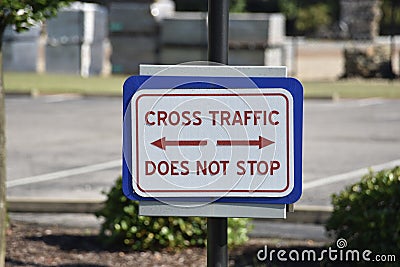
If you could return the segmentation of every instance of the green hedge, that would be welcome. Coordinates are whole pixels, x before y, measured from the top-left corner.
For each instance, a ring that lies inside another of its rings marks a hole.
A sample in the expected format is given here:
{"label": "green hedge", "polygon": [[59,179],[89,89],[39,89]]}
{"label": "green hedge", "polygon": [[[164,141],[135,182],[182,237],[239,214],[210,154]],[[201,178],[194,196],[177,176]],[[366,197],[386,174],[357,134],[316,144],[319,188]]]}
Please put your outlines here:
{"label": "green hedge", "polygon": [[[163,248],[181,248],[191,246],[205,246],[207,234],[207,223],[206,218],[194,217],[156,217],[138,216],[138,203],[128,199],[123,195],[122,188],[122,179],[118,178],[115,185],[107,194],[107,200],[103,209],[96,213],[96,216],[104,219],[101,229],[100,234],[101,239],[105,245],[112,246],[125,246],[137,250],[143,250],[150,249],[155,250]],[[233,246],[242,244],[248,240],[247,234],[249,230],[249,219],[237,219],[233,218],[228,220],[228,245]]]}
{"label": "green hedge", "polygon": [[361,181],[348,187],[337,195],[333,195],[332,201],[334,210],[326,226],[328,231],[337,238],[345,238],[348,243],[348,248],[365,249],[371,250],[373,253],[396,254],[399,260],[400,244],[400,166],[390,170],[386,170],[375,173],[371,172],[367,175],[363,177]]}

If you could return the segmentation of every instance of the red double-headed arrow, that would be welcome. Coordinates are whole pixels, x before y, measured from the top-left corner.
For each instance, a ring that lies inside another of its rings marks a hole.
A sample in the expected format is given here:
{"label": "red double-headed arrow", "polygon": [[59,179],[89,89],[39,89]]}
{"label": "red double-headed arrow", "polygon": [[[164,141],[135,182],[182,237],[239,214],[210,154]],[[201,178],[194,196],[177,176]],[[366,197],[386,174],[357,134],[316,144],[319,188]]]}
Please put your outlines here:
{"label": "red double-headed arrow", "polygon": [[258,140],[217,140],[217,145],[220,146],[258,146],[259,148],[260,149],[275,143],[275,142],[261,136],[260,135]]}
{"label": "red double-headed arrow", "polygon": [[[217,140],[217,146],[258,146],[259,148],[260,149],[275,143],[275,142],[261,136],[260,135],[258,140]],[[167,138],[163,137],[151,143],[153,145],[165,151],[167,146],[203,146],[207,145],[207,140],[184,140],[170,141],[165,139]]]}
{"label": "red double-headed arrow", "polygon": [[151,143],[153,145],[161,149],[166,150],[166,147],[169,146],[203,146],[207,145],[207,140],[187,140],[171,141],[167,141],[165,137],[162,137],[162,138],[155,141]]}

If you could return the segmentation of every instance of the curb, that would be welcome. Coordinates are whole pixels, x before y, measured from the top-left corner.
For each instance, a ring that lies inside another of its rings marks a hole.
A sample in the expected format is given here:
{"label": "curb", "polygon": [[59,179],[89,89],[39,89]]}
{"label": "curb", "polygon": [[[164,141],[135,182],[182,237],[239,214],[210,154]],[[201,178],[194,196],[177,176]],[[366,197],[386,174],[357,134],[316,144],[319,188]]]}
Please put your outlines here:
{"label": "curb", "polygon": [[291,212],[287,213],[287,217],[286,221],[289,222],[295,223],[318,224],[325,224],[332,214],[333,208],[332,206],[324,206],[302,205],[295,205],[294,210],[294,212]]}
{"label": "curb", "polygon": [[[91,214],[101,209],[104,205],[104,200],[96,199],[89,200],[73,199],[52,199],[30,198],[16,198],[12,197],[7,199],[7,208],[9,212],[26,213],[58,213]],[[314,224],[317,225],[324,224],[330,216],[333,210],[331,206],[295,205],[294,212],[287,212],[287,219],[283,222],[292,223]],[[282,219],[256,219],[257,221],[282,222]]]}
{"label": "curb", "polygon": [[93,213],[101,209],[104,205],[104,200],[92,200],[70,199],[57,199],[25,198],[17,198],[9,197],[7,200],[7,209],[9,212],[28,213]]}

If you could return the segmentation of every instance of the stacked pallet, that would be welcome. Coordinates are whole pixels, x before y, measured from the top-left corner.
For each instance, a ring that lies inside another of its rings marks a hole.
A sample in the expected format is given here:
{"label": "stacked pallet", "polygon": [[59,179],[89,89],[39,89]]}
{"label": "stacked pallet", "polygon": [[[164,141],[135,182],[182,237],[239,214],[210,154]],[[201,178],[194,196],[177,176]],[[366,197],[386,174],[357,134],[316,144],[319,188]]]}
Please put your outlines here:
{"label": "stacked pallet", "polygon": [[282,14],[246,13],[239,14],[230,14],[229,39],[230,54],[229,57],[229,63],[233,65],[284,65],[283,57],[284,55],[285,28],[285,19]]}
{"label": "stacked pallet", "polygon": [[50,73],[60,73],[79,74],[83,76],[96,75],[104,73],[104,69],[108,61],[107,54],[108,39],[107,24],[107,19],[108,13],[106,8],[96,4],[82,3],[76,2],[69,7],[60,11],[57,17],[47,21],[47,33],[48,35],[46,49],[46,71]]}
{"label": "stacked pallet", "polygon": [[39,59],[40,51],[40,45],[41,25],[37,25],[22,33],[18,33],[10,27],[6,28],[3,39],[3,65],[5,71],[30,72],[36,72],[38,68]]}
{"label": "stacked pallet", "polygon": [[[229,64],[234,65],[283,65],[283,47],[285,36],[285,20],[283,14],[231,14],[229,25]],[[191,61],[207,61],[207,14],[196,12],[176,12],[174,16],[163,20],[160,30],[161,32],[160,43],[161,47],[160,54],[161,64],[174,64]]]}
{"label": "stacked pallet", "polygon": [[149,64],[156,63],[157,43],[157,37],[158,29],[156,21],[151,12],[150,7],[150,3],[142,2],[130,3],[132,2],[113,2],[110,6],[109,24],[110,40],[112,47],[111,63],[113,73],[124,73],[137,74],[139,64],[145,63]]}
{"label": "stacked pallet", "polygon": [[206,22],[207,14],[198,12],[176,12],[174,16],[163,20],[160,29],[160,43],[161,47],[160,52],[160,58],[161,64],[175,64],[192,61],[207,61],[207,24]]}

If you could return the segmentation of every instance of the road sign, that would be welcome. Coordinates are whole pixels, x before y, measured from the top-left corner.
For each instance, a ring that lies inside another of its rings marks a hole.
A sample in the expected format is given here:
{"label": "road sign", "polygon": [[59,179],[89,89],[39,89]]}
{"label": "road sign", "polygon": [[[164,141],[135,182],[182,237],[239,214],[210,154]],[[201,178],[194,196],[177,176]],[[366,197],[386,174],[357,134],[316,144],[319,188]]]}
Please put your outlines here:
{"label": "road sign", "polygon": [[243,87],[244,78],[176,77],[151,77],[137,76],[129,78],[124,87],[124,103],[125,124],[124,135],[130,135],[124,138],[124,157],[126,162],[124,170],[124,191],[129,196],[137,198],[211,198],[240,199],[243,203],[248,199],[264,199],[268,203],[291,203],[298,199],[301,193],[302,88],[298,81],[290,78],[249,78],[254,85]]}

